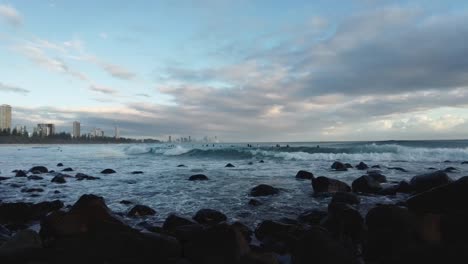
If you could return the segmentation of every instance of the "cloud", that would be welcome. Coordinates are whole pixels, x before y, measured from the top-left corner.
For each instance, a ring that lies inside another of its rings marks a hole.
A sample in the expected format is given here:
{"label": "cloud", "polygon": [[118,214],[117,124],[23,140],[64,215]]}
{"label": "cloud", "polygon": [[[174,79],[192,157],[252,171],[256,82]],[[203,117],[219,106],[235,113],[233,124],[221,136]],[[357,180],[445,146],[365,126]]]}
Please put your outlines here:
{"label": "cloud", "polygon": [[0,3],[0,17],[12,26],[17,27],[21,26],[23,22],[23,19],[19,12],[13,7],[9,5],[1,5]]}
{"label": "cloud", "polygon": [[118,93],[117,90],[108,87],[93,85],[91,85],[90,88],[90,90],[101,93],[110,95],[114,95]]}
{"label": "cloud", "polygon": [[135,96],[144,97],[148,98],[151,97],[149,94],[143,93],[139,93],[135,94]]}
{"label": "cloud", "polygon": [[122,79],[125,80],[130,80],[135,78],[136,74],[119,65],[104,62],[100,62],[99,65],[109,74],[116,78]]}
{"label": "cloud", "polygon": [[26,95],[31,92],[30,91],[26,89],[15,86],[5,84],[1,82],[0,83],[0,92],[9,92],[18,93],[24,95]]}

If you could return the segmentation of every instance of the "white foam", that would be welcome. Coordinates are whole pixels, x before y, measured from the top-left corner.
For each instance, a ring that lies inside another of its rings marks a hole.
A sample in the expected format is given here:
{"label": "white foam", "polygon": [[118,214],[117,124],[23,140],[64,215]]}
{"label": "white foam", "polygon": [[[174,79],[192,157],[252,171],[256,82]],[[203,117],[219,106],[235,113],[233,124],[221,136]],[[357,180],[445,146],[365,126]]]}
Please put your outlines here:
{"label": "white foam", "polygon": [[190,151],[192,149],[188,148],[185,148],[179,145],[178,145],[174,148],[168,149],[163,152],[164,155],[169,156],[175,156],[184,154]]}

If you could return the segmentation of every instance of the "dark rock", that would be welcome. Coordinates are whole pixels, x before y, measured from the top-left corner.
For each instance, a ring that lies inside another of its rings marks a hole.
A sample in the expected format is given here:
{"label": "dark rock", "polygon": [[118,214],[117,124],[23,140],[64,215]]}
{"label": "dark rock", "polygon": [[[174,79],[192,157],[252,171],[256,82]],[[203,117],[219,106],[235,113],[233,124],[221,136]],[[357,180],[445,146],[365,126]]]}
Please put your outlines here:
{"label": "dark rock", "polygon": [[443,170],[443,171],[447,173],[450,173],[455,172],[458,170],[456,168],[452,167],[448,167]]}
{"label": "dark rock", "polygon": [[145,172],[141,171],[135,171],[131,172],[131,174],[142,174]]}
{"label": "dark rock", "polygon": [[232,227],[241,233],[246,241],[251,243],[253,232],[248,226],[238,221],[237,221],[230,225]]}
{"label": "dark rock", "polygon": [[127,216],[134,217],[146,216],[151,215],[155,215],[156,213],[157,212],[153,209],[147,206],[143,205],[135,205],[135,206],[131,208],[129,212],[128,211]]}
{"label": "dark rock", "polygon": [[70,172],[74,170],[73,169],[69,167],[62,170],[62,171],[66,172]]}
{"label": "dark rock", "polygon": [[266,242],[273,241],[285,243],[293,242],[295,238],[294,239],[295,225],[286,224],[274,221],[269,220],[265,220],[258,225],[255,230],[255,235],[257,239],[265,243]]}
{"label": "dark rock", "polygon": [[365,233],[365,229],[364,220],[359,212],[352,206],[348,204],[342,203],[330,203],[328,207],[328,215],[324,220],[322,224],[326,229],[330,231],[333,236],[338,239],[348,238],[355,242],[362,241]]}
{"label": "dark rock", "polygon": [[384,195],[394,195],[398,193],[411,193],[412,191],[412,189],[409,183],[405,181],[402,181],[395,185],[389,186],[384,187],[380,192],[379,190],[379,194]]}
{"label": "dark rock", "polygon": [[226,221],[227,219],[226,215],[216,210],[210,209],[202,209],[197,212],[193,218],[195,221],[201,224],[206,224],[211,225]]}
{"label": "dark rock", "polygon": [[253,165],[253,162],[248,162],[248,165]]}
{"label": "dark rock", "polygon": [[299,222],[308,224],[313,225],[319,225],[323,219],[327,216],[327,212],[322,210],[316,209],[311,209],[300,214],[298,218],[298,220]]}
{"label": "dark rock", "polygon": [[433,167],[430,167],[426,169],[430,170],[437,170],[437,169]]}
{"label": "dark rock", "polygon": [[66,182],[65,178],[61,175],[56,175],[58,176],[54,176],[54,178],[50,181],[54,183],[62,184],[66,183]]}
{"label": "dark rock", "polygon": [[368,175],[365,175],[360,177],[353,181],[352,186],[352,188],[353,192],[366,193],[370,193],[375,194],[379,192],[382,188],[379,182],[377,181],[373,178]]}
{"label": "dark rock", "polygon": [[265,196],[274,195],[279,193],[279,189],[273,187],[269,185],[263,184],[261,184],[251,189],[250,194],[252,196],[256,197],[261,196]]}
{"label": "dark rock", "polygon": [[357,166],[356,164],[356,169],[361,170],[365,170],[369,168],[368,165],[363,162],[360,162]]}
{"label": "dark rock", "polygon": [[2,181],[10,179],[10,177],[4,177],[0,176],[0,181]]}
{"label": "dark rock", "polygon": [[259,163],[264,163],[264,160],[260,160]]}
{"label": "dark rock", "polygon": [[399,167],[389,167],[386,169],[393,170],[397,170],[403,172],[409,172],[403,168]]}
{"label": "dark rock", "polygon": [[387,180],[386,176],[381,174],[380,171],[368,171],[367,174],[369,176],[375,180],[376,181],[380,183],[384,183],[388,181]]}
{"label": "dark rock", "polygon": [[48,172],[48,169],[46,167],[42,166],[34,166],[36,167],[32,167],[29,171],[29,172],[33,172],[46,173]]}
{"label": "dark rock", "polygon": [[13,173],[17,173],[19,170],[16,169],[11,172]]}
{"label": "dark rock", "polygon": [[27,250],[36,249],[40,249],[42,246],[42,242],[38,234],[34,230],[24,229],[26,230],[21,230],[16,233],[13,237],[5,242],[0,248],[0,257],[6,253],[27,252]]}
{"label": "dark rock", "polygon": [[112,169],[103,169],[105,170],[101,171],[101,174],[111,174],[116,173],[116,171]]}
{"label": "dark rock", "polygon": [[460,163],[462,164],[468,164],[468,161],[464,161],[462,162]]}
{"label": "dark rock", "polygon": [[208,180],[208,177],[205,175],[201,174],[198,174],[190,176],[188,180],[191,181],[195,181]]}
{"label": "dark rock", "polygon": [[57,194],[62,193],[58,190],[55,190],[54,193],[55,194]]}
{"label": "dark rock", "polygon": [[24,193],[39,192],[43,192],[45,191],[41,188],[25,188],[20,191]]}
{"label": "dark rock", "polygon": [[370,167],[372,168],[376,168],[380,169],[382,167],[379,165],[374,165]]}
{"label": "dark rock", "polygon": [[249,205],[253,206],[257,206],[262,205],[262,202],[259,201],[255,199],[250,199],[248,203]]}
{"label": "dark rock", "polygon": [[96,180],[101,178],[98,177],[91,176],[81,173],[77,173],[75,176],[76,179],[80,181],[83,180]]}
{"label": "dark rock", "polygon": [[187,167],[185,165],[181,164],[176,167]]}
{"label": "dark rock", "polygon": [[451,163],[451,161],[449,160],[445,160],[444,163]]}
{"label": "dark rock", "polygon": [[344,164],[338,161],[336,161],[331,165],[331,169],[333,169],[337,171],[345,171],[347,170],[347,166]]}
{"label": "dark rock", "polygon": [[23,186],[23,185],[18,184],[14,183],[9,185],[14,188],[19,188]]}
{"label": "dark rock", "polygon": [[348,163],[343,164],[347,167],[345,168],[353,168],[353,166],[349,163]]}
{"label": "dark rock", "polygon": [[37,220],[44,216],[48,213],[52,211],[57,210],[63,207],[63,203],[58,200],[50,202],[42,202],[37,204],[20,202],[14,203],[0,203],[0,224],[11,224],[26,223],[32,221]]}
{"label": "dark rock", "polygon": [[312,228],[303,233],[301,237],[299,238],[292,251],[291,258],[292,256],[292,263],[297,264],[323,263],[330,264],[353,264],[357,263],[352,253],[331,237],[327,231],[319,227],[312,227]]}
{"label": "dark rock", "polygon": [[184,217],[179,216],[175,214],[170,214],[165,220],[163,225],[162,228],[169,231],[174,230],[179,227],[181,226],[192,225],[197,224],[191,220]]}
{"label": "dark rock", "polygon": [[233,164],[229,163],[224,167],[235,167]]}
{"label": "dark rock", "polygon": [[357,205],[360,204],[360,199],[356,194],[349,192],[337,192],[333,194],[331,201],[331,203],[344,203],[353,205]]}
{"label": "dark rock", "polygon": [[341,181],[321,176],[320,177],[314,178],[312,180],[312,186],[313,188],[315,193],[325,193],[344,192],[350,192],[351,188],[345,183]]}
{"label": "dark rock", "polygon": [[19,169],[16,173],[15,177],[27,177],[27,175],[26,171],[20,170]]}
{"label": "dark rock", "polygon": [[123,200],[118,203],[122,204],[127,205],[133,204],[131,201],[125,200]]}
{"label": "dark rock", "polygon": [[63,167],[64,166],[63,163],[59,163],[55,166],[59,167]]}
{"label": "dark rock", "polygon": [[435,187],[443,185],[448,183],[452,181],[451,180],[445,172],[441,171],[436,171],[429,173],[415,176],[411,179],[410,184],[411,188],[416,192],[418,193],[426,191]]}
{"label": "dark rock", "polygon": [[30,180],[43,180],[44,178],[40,176],[34,175],[29,176],[27,177],[29,181]]}
{"label": "dark rock", "polygon": [[314,177],[313,173],[307,171],[301,170],[299,171],[298,171],[296,175],[296,179],[306,179],[310,180]]}

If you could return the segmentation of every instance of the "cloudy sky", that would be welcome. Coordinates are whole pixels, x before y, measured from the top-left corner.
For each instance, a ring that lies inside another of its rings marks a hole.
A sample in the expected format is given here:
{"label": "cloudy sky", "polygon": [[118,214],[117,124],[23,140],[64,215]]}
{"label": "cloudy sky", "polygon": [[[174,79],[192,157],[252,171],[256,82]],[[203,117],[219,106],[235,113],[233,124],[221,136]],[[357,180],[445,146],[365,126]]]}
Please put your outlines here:
{"label": "cloudy sky", "polygon": [[224,141],[303,141],[348,140],[427,139],[468,138],[468,0],[427,0],[411,1],[369,0],[276,1],[260,0],[75,1],[0,1],[0,102],[13,106],[13,124],[32,125],[41,122],[54,122],[62,131],[70,131],[74,120],[81,121],[84,133],[97,126],[111,135],[113,125],[120,128],[122,136],[167,139],[167,135],[197,137],[216,136]]}

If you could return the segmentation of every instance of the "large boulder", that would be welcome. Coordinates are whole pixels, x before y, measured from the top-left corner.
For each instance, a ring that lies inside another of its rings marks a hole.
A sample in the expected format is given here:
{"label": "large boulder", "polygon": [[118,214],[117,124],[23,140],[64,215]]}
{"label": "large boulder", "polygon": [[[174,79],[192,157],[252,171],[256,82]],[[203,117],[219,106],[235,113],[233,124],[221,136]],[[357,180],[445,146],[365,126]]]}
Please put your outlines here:
{"label": "large boulder", "polygon": [[303,229],[296,225],[274,221],[269,220],[265,220],[258,225],[255,230],[255,234],[256,238],[262,242],[262,246],[266,249],[275,252],[279,254],[286,254],[291,251],[292,248],[297,239],[302,233]]}
{"label": "large boulder", "polygon": [[274,195],[279,193],[279,189],[276,188],[269,185],[263,184],[261,184],[251,189],[250,194],[252,196],[256,197],[261,196],[265,196]]}
{"label": "large boulder", "polygon": [[107,168],[107,169],[102,170],[101,173],[102,174],[111,174],[116,173],[116,171],[112,169]]}
{"label": "large boulder", "polygon": [[156,213],[157,212],[153,209],[147,206],[143,205],[136,205],[132,207],[127,214],[127,216],[134,217],[139,217],[144,216],[155,215]]}
{"label": "large boulder", "polygon": [[298,171],[296,175],[296,179],[305,179],[310,180],[314,177],[313,173],[303,170],[299,170],[301,171]]}
{"label": "large boulder", "polygon": [[23,170],[18,170],[15,175],[15,177],[27,177],[27,172]]}
{"label": "large boulder", "polygon": [[21,254],[22,252],[26,252],[31,249],[38,249],[42,247],[42,243],[40,238],[38,234],[34,231],[29,229],[25,229],[17,232],[11,239],[7,240],[4,244],[0,246],[0,258],[5,255]]}
{"label": "large boulder", "polygon": [[62,202],[58,200],[53,201],[49,201],[38,203],[37,204],[20,202],[14,203],[0,203],[0,224],[18,224],[27,223],[35,220],[39,220],[50,212],[58,210],[64,206]]}
{"label": "large boulder", "polygon": [[337,192],[333,194],[331,201],[331,203],[344,203],[352,205],[357,205],[360,203],[360,199],[359,196],[353,193],[349,192]]}
{"label": "large boulder", "polygon": [[33,172],[46,173],[48,172],[48,169],[46,167],[42,166],[34,166],[36,167],[32,167],[29,171],[29,172]]}
{"label": "large boulder", "polygon": [[101,178],[98,177],[91,176],[81,173],[77,173],[75,176],[76,179],[80,181],[85,180],[96,180]]}
{"label": "large boulder", "polygon": [[202,209],[198,211],[197,212],[193,218],[195,221],[201,224],[206,224],[211,225],[226,221],[227,219],[226,215],[216,210],[210,209]]}
{"label": "large boulder", "polygon": [[378,182],[383,183],[387,182],[387,179],[385,175],[382,175],[380,171],[376,170],[371,170],[367,172],[367,175],[372,178]]}
{"label": "large boulder", "polygon": [[447,174],[445,172],[441,171],[436,171],[430,173],[418,175],[413,177],[410,182],[410,185],[413,190],[417,193],[423,192],[438,186],[440,186],[451,182],[451,180]]}
{"label": "large boulder", "polygon": [[304,212],[299,215],[297,220],[301,223],[303,223],[311,225],[319,225],[323,219],[327,216],[327,211],[322,210],[318,209],[312,209]]}
{"label": "large boulder", "polygon": [[190,225],[196,224],[196,223],[189,219],[184,217],[179,216],[175,214],[170,214],[165,220],[162,227],[163,229],[171,231],[171,230],[175,230],[177,228],[181,226]]}
{"label": "large boulder", "polygon": [[364,236],[365,232],[364,220],[360,213],[352,206],[348,204],[344,203],[330,203],[328,207],[328,213],[327,217],[323,220],[322,224],[326,229],[330,231],[333,236],[337,239],[341,239],[348,238],[354,242],[358,242],[362,241]]}
{"label": "large boulder", "polygon": [[345,192],[350,192],[351,188],[345,183],[341,181],[335,179],[331,179],[326,177],[320,176],[321,177],[313,178],[312,181],[312,186],[314,190],[315,193],[326,193]]}
{"label": "large boulder", "polygon": [[360,162],[359,164],[355,166],[357,168],[355,169],[361,170],[365,170],[369,168],[367,164],[363,162]]}
{"label": "large boulder", "polygon": [[365,175],[358,178],[352,182],[352,188],[353,192],[364,193],[368,193],[375,194],[379,192],[382,188],[379,182],[377,181],[373,178],[367,175]]}
{"label": "large boulder", "polygon": [[68,172],[75,171],[71,168],[69,167],[64,169],[61,171]]}
{"label": "large boulder", "polygon": [[53,177],[51,181],[51,182],[55,183],[62,184],[66,183],[66,181],[64,177],[65,176],[59,175],[57,175]]}
{"label": "large boulder", "polygon": [[208,180],[208,177],[205,175],[201,174],[198,174],[190,176],[188,180],[191,181],[197,181]]}
{"label": "large boulder", "polygon": [[344,164],[338,161],[335,161],[331,166],[332,169],[338,171],[347,171],[348,167]]}

